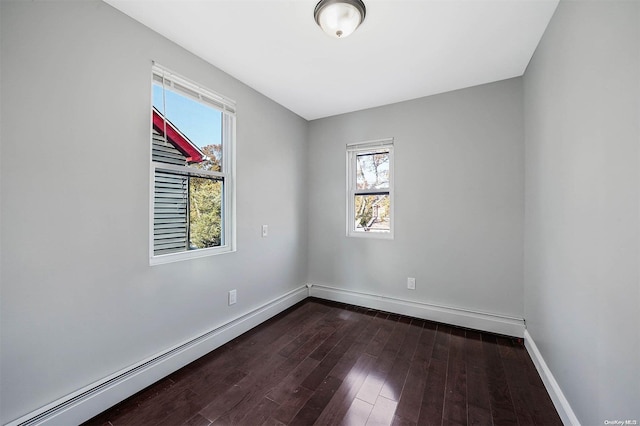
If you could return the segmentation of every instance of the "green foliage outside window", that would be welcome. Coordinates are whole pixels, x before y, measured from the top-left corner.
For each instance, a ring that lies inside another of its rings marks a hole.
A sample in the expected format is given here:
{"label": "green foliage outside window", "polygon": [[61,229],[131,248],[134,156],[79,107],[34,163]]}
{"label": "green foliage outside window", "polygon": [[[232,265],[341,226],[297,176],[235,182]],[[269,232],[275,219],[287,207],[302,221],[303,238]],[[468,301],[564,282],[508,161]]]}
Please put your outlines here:
{"label": "green foliage outside window", "polygon": [[[190,249],[195,249],[220,246],[222,242],[222,200],[223,184],[221,180],[209,178],[191,176],[189,180],[189,235]],[[191,165],[196,168],[213,171],[221,171],[220,161],[221,145],[207,145],[201,149],[207,156],[206,161]]]}

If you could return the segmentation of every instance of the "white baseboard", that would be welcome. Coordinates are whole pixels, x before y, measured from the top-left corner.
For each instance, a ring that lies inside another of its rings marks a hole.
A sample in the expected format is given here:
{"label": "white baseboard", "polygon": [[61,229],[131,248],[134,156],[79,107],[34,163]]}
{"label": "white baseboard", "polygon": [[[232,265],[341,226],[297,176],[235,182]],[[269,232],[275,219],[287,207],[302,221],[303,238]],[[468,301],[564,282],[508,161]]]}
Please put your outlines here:
{"label": "white baseboard", "polygon": [[543,358],[534,341],[526,329],[524,335],[525,346],[548,392],[561,419],[565,425],[580,426],[580,422],[576,416],[549,368]]}
{"label": "white baseboard", "polygon": [[311,284],[309,291],[309,296],[350,304],[396,313],[468,328],[522,338],[525,333],[524,319],[495,314],[475,311],[420,302],[406,300],[336,288],[324,285]]}
{"label": "white baseboard", "polygon": [[9,423],[8,426],[45,425],[49,426],[79,424],[89,419],[110,407],[206,354],[308,297],[308,287],[301,286],[203,334],[159,353],[149,358],[100,380]]}

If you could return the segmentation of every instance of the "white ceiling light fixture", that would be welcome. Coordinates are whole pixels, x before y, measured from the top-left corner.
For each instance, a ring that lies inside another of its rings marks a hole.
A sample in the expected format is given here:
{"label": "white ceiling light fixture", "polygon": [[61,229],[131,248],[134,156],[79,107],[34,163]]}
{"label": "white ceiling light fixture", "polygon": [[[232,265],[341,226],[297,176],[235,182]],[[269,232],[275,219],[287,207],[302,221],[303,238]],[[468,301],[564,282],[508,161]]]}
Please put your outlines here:
{"label": "white ceiling light fixture", "polygon": [[316,6],[314,12],[314,17],[316,22],[324,32],[333,37],[338,38],[342,38],[346,37],[355,31],[365,18],[366,10],[364,3],[360,0],[321,0]]}

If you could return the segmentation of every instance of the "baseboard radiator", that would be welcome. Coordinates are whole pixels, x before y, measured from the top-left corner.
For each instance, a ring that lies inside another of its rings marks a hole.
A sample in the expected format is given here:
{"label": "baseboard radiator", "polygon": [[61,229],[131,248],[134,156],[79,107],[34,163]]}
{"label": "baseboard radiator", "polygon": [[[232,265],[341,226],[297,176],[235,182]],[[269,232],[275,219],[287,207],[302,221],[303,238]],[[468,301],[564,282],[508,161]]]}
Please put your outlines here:
{"label": "baseboard radiator", "polygon": [[248,312],[187,341],[179,344],[140,362],[124,369],[8,423],[7,426],[24,426],[47,425],[51,426],[79,424],[85,421],[206,354],[308,297],[308,288],[303,285]]}
{"label": "baseboard radiator", "polygon": [[525,346],[542,380],[545,387],[551,398],[564,425],[581,426],[577,417],[544,359],[533,339],[527,331],[525,331]]}
{"label": "baseboard radiator", "polygon": [[325,285],[309,284],[309,296],[376,309],[458,326],[521,338],[524,337],[525,326],[524,319],[505,315],[484,312],[423,302],[419,302],[355,291]]}

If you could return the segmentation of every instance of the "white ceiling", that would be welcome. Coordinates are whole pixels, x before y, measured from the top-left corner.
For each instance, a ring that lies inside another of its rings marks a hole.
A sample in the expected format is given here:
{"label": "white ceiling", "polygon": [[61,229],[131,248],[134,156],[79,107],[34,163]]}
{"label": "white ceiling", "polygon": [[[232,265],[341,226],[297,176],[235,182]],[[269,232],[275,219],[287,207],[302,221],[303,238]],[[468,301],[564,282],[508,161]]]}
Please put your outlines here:
{"label": "white ceiling", "polygon": [[348,38],[336,39],[324,34],[315,23],[313,15],[315,0],[104,0],[111,5],[308,120],[392,103],[510,78],[522,75],[558,4],[558,0],[365,0],[367,11],[365,22]]}

